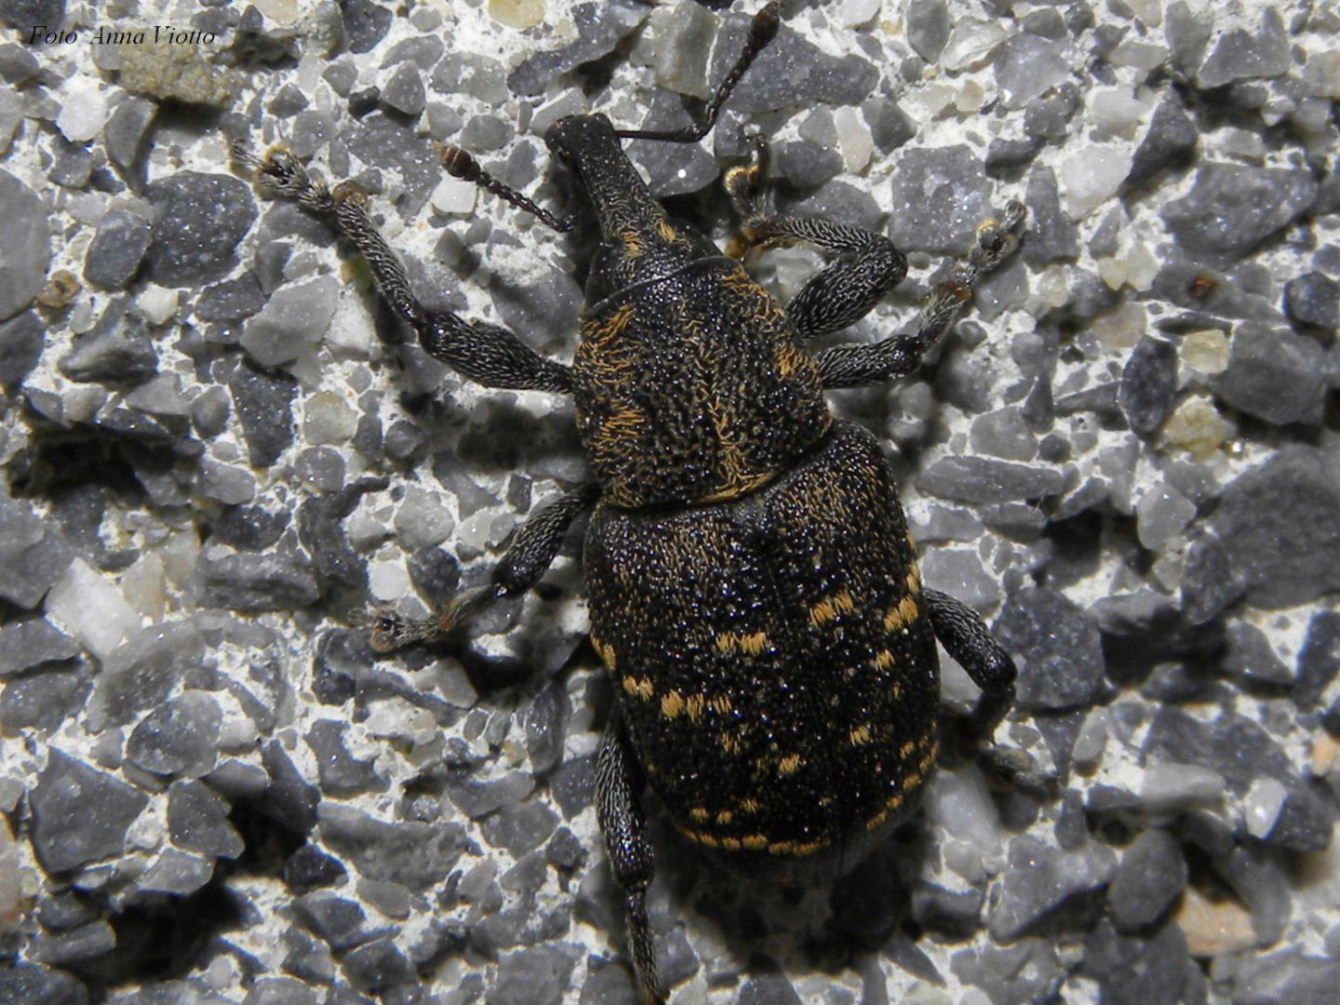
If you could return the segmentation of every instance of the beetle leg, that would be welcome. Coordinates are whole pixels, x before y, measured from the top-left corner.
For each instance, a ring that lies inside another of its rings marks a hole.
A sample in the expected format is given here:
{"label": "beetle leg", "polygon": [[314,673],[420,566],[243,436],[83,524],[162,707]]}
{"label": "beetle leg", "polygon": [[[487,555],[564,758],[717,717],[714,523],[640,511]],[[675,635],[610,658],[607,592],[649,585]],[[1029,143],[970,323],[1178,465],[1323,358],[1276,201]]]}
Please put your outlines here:
{"label": "beetle leg", "polygon": [[603,738],[597,761],[596,794],[597,817],[613,872],[625,895],[628,943],[641,1005],[665,1002],[665,994],[658,977],[651,930],[646,907],[646,894],[654,874],[653,851],[647,836],[645,818],[641,803],[643,781],[635,758],[629,750],[616,707],[612,713]]}
{"label": "beetle leg", "polygon": [[1012,659],[991,634],[979,615],[969,606],[943,592],[925,589],[922,596],[929,611],[934,632],[947,651],[964,669],[982,691],[978,705],[965,725],[969,736],[974,739],[988,739],[1013,700],[1016,668]]}
{"label": "beetle leg", "polygon": [[978,227],[976,243],[967,261],[959,264],[949,279],[938,284],[923,309],[918,330],[913,334],[903,334],[872,344],[834,346],[818,354],[817,361],[826,389],[863,386],[905,376],[915,370],[922,356],[944,336],[969,300],[981,277],[993,269],[1012,253],[1017,245],[1015,231],[1023,221],[1026,210],[1020,202],[1010,201],[999,221],[987,221]]}
{"label": "beetle leg", "polygon": [[341,234],[352,242],[367,261],[381,294],[395,314],[414,329],[426,352],[466,377],[487,387],[536,390],[571,393],[571,367],[543,358],[507,329],[480,321],[468,322],[451,312],[430,312],[415,298],[402,265],[378,231],[367,210],[366,194],[355,184],[345,181],[331,190],[324,183],[312,180],[303,165],[291,154],[281,149],[271,150],[262,160],[235,146],[234,157],[254,170],[257,182],[280,195],[293,200],[309,212],[332,220]]}
{"label": "beetle leg", "polygon": [[388,611],[375,613],[371,619],[370,645],[378,652],[388,652],[413,643],[439,641],[461,623],[493,601],[523,593],[537,582],[553,562],[567,529],[576,517],[592,507],[598,498],[598,489],[593,483],[545,505],[525,521],[510,547],[495,567],[487,584],[460,592],[441,606],[434,617],[429,619],[409,619]]}

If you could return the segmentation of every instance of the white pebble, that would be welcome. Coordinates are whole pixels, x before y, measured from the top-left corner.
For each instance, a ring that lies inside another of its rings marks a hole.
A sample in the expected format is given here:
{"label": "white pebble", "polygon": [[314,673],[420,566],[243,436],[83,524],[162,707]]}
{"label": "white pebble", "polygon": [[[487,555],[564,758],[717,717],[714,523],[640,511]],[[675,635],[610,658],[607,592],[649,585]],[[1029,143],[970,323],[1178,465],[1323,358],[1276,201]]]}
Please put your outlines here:
{"label": "white pebble", "polygon": [[88,78],[72,84],[56,120],[57,127],[71,143],[83,143],[93,139],[100,133],[107,119],[107,101],[95,82]]}
{"label": "white pebble", "polygon": [[141,627],[141,619],[123,596],[117,585],[108,577],[90,568],[82,559],[75,558],[47,595],[46,612],[68,630],[92,653],[103,660],[132,632]]}

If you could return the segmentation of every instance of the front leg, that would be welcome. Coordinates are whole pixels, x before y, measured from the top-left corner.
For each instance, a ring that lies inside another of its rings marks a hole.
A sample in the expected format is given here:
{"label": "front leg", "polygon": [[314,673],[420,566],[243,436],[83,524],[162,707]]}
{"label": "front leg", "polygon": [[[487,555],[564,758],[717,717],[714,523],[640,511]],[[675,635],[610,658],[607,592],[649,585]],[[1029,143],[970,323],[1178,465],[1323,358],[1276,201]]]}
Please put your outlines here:
{"label": "front leg", "polygon": [[981,277],[996,267],[1013,252],[1017,244],[1016,231],[1024,219],[1025,209],[1021,203],[1011,200],[999,221],[987,221],[978,227],[976,244],[967,261],[960,264],[949,279],[937,285],[923,309],[918,330],[912,334],[901,334],[873,344],[835,346],[820,353],[817,360],[825,388],[849,388],[879,383],[910,374],[919,364],[922,356],[942,338],[969,301]]}
{"label": "front leg", "polygon": [[385,653],[411,644],[440,641],[465,620],[495,601],[523,593],[536,583],[553,562],[566,531],[577,516],[593,507],[599,496],[596,485],[588,485],[549,503],[527,518],[510,547],[493,570],[488,583],[457,594],[441,606],[433,618],[418,620],[404,618],[392,612],[378,612],[372,617],[370,644],[375,651]]}
{"label": "front leg", "polygon": [[509,330],[480,321],[468,322],[451,312],[429,313],[414,296],[402,265],[377,229],[368,212],[365,192],[348,181],[330,190],[324,183],[313,181],[299,161],[283,149],[272,150],[260,161],[241,148],[234,148],[235,159],[253,169],[258,183],[284,197],[292,199],[309,212],[333,220],[341,234],[356,246],[369,265],[380,292],[395,314],[414,329],[427,353],[468,378],[488,387],[571,393],[571,368],[540,356]]}
{"label": "front leg", "polygon": [[766,142],[759,136],[752,137],[757,157],[750,165],[730,169],[725,178],[725,188],[742,220],[742,238],[748,248],[764,248],[803,243],[812,245],[834,260],[804,285],[785,309],[801,338],[808,340],[845,329],[867,314],[907,273],[907,261],[888,238],[854,226],[818,219],[772,215],[769,209],[764,180],[767,170],[768,156]]}

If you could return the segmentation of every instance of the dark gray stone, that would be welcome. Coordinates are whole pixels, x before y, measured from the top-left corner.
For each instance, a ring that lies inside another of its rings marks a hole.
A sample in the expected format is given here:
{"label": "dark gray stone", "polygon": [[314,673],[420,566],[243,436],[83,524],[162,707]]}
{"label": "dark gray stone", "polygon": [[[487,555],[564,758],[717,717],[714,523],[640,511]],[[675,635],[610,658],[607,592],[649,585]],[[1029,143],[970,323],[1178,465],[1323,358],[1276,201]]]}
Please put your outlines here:
{"label": "dark gray stone", "polygon": [[232,176],[185,171],[152,183],[146,188],[145,195],[158,214],[153,225],[153,242],[146,255],[150,278],[160,286],[194,288],[223,279],[237,264],[236,248],[256,217],[255,203],[247,185]]}
{"label": "dark gray stone", "polygon": [[145,712],[164,702],[177,687],[207,682],[199,670],[205,656],[205,640],[193,622],[188,620],[149,626],[131,636],[104,660],[89,702],[90,727],[97,733],[109,725],[127,725]]}
{"label": "dark gray stone", "polygon": [[146,894],[167,894],[175,896],[186,896],[197,891],[213,878],[215,859],[180,851],[174,848],[166,848],[139,878],[136,883],[137,889]]}
{"label": "dark gray stone", "polygon": [[212,557],[204,551],[197,562],[196,571],[198,599],[203,606],[250,612],[302,609],[314,603],[320,598],[320,589],[310,569],[295,558],[275,553],[257,554],[242,553]]}
{"label": "dark gray stone", "polygon": [[315,756],[322,793],[337,798],[344,798],[362,793],[384,791],[389,787],[389,782],[377,773],[375,759],[359,760],[351,755],[344,744],[344,736],[348,728],[348,723],[327,719],[322,719],[313,723],[305,740]]}
{"label": "dark gray stone", "polygon": [[91,1000],[88,990],[82,982],[72,975],[57,969],[19,960],[12,965],[0,969],[0,1000],[13,1005],[87,1005]]}
{"label": "dark gray stone", "polygon": [[614,50],[620,41],[637,29],[649,14],[649,10],[625,0],[598,3],[590,2],[578,4],[571,14],[579,36],[577,40],[557,49],[536,53],[523,60],[506,79],[507,87],[512,93],[523,96],[539,94],[550,81],[582,64],[596,60]]}
{"label": "dark gray stone", "polygon": [[59,630],[44,618],[34,617],[11,623],[0,628],[0,677],[30,668],[43,663],[68,660],[78,655],[81,651],[79,644]]}
{"label": "dark gray stone", "polygon": [[1244,621],[1234,620],[1225,628],[1225,649],[1221,667],[1231,678],[1246,686],[1263,685],[1270,687],[1285,687],[1294,682],[1294,675],[1278,656],[1265,633],[1253,624]]}
{"label": "dark gray stone", "polygon": [[36,366],[45,346],[46,327],[33,311],[26,311],[0,324],[0,388],[10,389],[21,383]]}
{"label": "dark gray stone", "polygon": [[994,939],[1007,942],[1026,934],[1071,898],[1100,888],[1110,880],[1116,869],[1116,855],[1108,846],[1090,842],[1072,851],[1061,851],[1050,848],[1031,836],[1021,835],[1011,843],[1009,858],[1010,866],[1001,879],[997,897],[989,910],[988,927]]}
{"label": "dark gray stone", "polygon": [[1302,646],[1298,654],[1296,682],[1292,697],[1299,707],[1305,710],[1315,709],[1321,697],[1340,672],[1340,612],[1328,610],[1314,612],[1309,622]]}
{"label": "dark gray stone", "polygon": [[50,588],[64,573],[74,556],[59,527],[51,521],[39,517],[25,500],[0,499],[0,597],[22,608],[30,609],[37,606]]}
{"label": "dark gray stone", "polygon": [[1036,499],[1060,494],[1066,488],[1063,473],[1053,469],[972,456],[945,456],[936,461],[918,477],[917,486],[919,490],[945,498],[980,504],[987,504]]}
{"label": "dark gray stone", "polygon": [[74,381],[122,385],[139,383],[156,373],[158,358],[148,326],[142,319],[127,312],[125,301],[114,301],[107,308],[93,329],[75,337],[72,350],[58,362],[62,374]]}
{"label": "dark gray stone", "polygon": [[197,780],[181,780],[173,783],[169,789],[167,815],[169,835],[174,844],[180,848],[214,858],[236,858],[244,849],[243,841],[228,819],[232,807],[208,786]]}
{"label": "dark gray stone", "polygon": [[1118,403],[1132,430],[1146,436],[1155,432],[1173,410],[1177,392],[1177,354],[1173,345],[1166,340],[1145,337],[1136,344],[1123,369],[1118,398]]}
{"label": "dark gray stone", "polygon": [[1289,784],[1296,781],[1297,777],[1289,757],[1274,739],[1256,721],[1228,712],[1222,712],[1213,722],[1204,723],[1179,708],[1164,706],[1156,712],[1144,739],[1142,750],[1146,765],[1168,761],[1205,767],[1222,775],[1233,793],[1239,796],[1245,795],[1256,777],[1264,775]]}
{"label": "dark gray stone", "polygon": [[54,934],[43,934],[34,939],[30,948],[31,957],[39,962],[59,966],[66,966],[95,958],[113,950],[117,945],[116,932],[106,920],[97,920],[70,930]]}
{"label": "dark gray stone", "polygon": [[1288,871],[1282,862],[1277,852],[1254,846],[1241,845],[1235,848],[1223,859],[1214,864],[1217,872],[1249,910],[1259,944],[1269,946],[1277,942],[1283,934],[1291,915],[1293,898]]}
{"label": "dark gray stone", "polygon": [[486,782],[482,782],[467,775],[449,776],[446,786],[446,794],[457,809],[473,819],[481,818],[497,810],[502,806],[515,804],[528,795],[534,788],[534,780],[523,772],[512,772],[504,777]]}
{"label": "dark gray stone", "polygon": [[949,15],[945,0],[911,0],[905,11],[907,40],[917,54],[928,63],[935,63],[947,42],[951,27]]}
{"label": "dark gray stone", "polygon": [[1232,338],[1228,368],[1215,379],[1214,386],[1218,398],[1240,410],[1279,425],[1297,422],[1315,424],[1321,421],[1327,389],[1325,375],[1325,352],[1317,341],[1284,328],[1275,328],[1249,321],[1238,325]]}
{"label": "dark gray stone", "polygon": [[1340,981],[1340,962],[1332,958],[1307,955],[1294,946],[1278,952],[1247,959],[1234,975],[1233,1005],[1302,1005],[1306,1003],[1322,1003],[1334,1000]]}
{"label": "dark gray stone", "polygon": [[366,916],[362,908],[355,902],[327,892],[316,892],[300,897],[292,902],[292,908],[297,921],[337,951],[348,948],[362,941],[363,926]]}
{"label": "dark gray stone", "polygon": [[1175,90],[1169,90],[1153,114],[1149,128],[1133,155],[1131,168],[1125,184],[1133,187],[1145,185],[1166,168],[1178,166],[1189,158],[1195,150],[1199,134],[1181,98]]}
{"label": "dark gray stone", "polygon": [[0,77],[10,84],[21,85],[36,77],[40,70],[41,64],[33,53],[20,44],[11,42],[0,45]]}
{"label": "dark gray stone", "polygon": [[1160,215],[1183,248],[1191,252],[1229,261],[1239,259],[1290,224],[1310,207],[1317,194],[1317,185],[1309,173],[1300,170],[1269,168],[1223,163],[1208,163],[1198,169],[1193,189],[1184,197],[1166,204]]}
{"label": "dark gray stone", "polygon": [[287,374],[263,371],[240,359],[227,372],[226,379],[248,448],[250,462],[253,467],[267,467],[273,464],[293,441],[294,435],[292,404],[297,388],[296,380]]}
{"label": "dark gray stone", "polygon": [[135,213],[123,208],[113,208],[104,215],[85,254],[83,275],[91,284],[109,290],[124,289],[138,269],[151,243],[151,228],[148,222]]}
{"label": "dark gray stone", "polygon": [[126,757],[137,766],[155,774],[198,777],[212,769],[217,758],[222,713],[216,700],[209,694],[197,691],[191,691],[169,700],[151,711],[133,730],[127,743]]}
{"label": "dark gray stone", "polygon": [[324,844],[353,864],[364,878],[398,883],[415,892],[431,889],[445,878],[459,858],[466,844],[465,834],[461,825],[454,823],[384,822],[347,807],[327,802],[319,806],[319,834]]}
{"label": "dark gray stone", "polygon": [[380,98],[386,105],[399,112],[407,115],[416,116],[422,112],[426,104],[426,93],[422,77],[417,68],[412,63],[401,63],[387,80],[381,90]]}
{"label": "dark gray stone", "polygon": [[1196,82],[1201,89],[1211,89],[1242,80],[1277,77],[1287,72],[1290,67],[1289,45],[1281,17],[1276,10],[1267,7],[1262,16],[1260,27],[1255,31],[1238,28],[1225,32],[1197,73]]}
{"label": "dark gray stone", "polygon": [[148,796],[109,774],[95,769],[55,748],[49,748],[48,762],[30,796],[33,818],[32,845],[44,868],[51,872],[65,872],[98,860],[118,855],[123,851],[127,829],[149,803]]}
{"label": "dark gray stone", "polygon": [[49,211],[39,196],[20,179],[6,171],[0,171],[0,219],[5,220],[5,240],[0,243],[0,320],[7,319],[29,306],[46,282],[46,274],[50,261]]}
{"label": "dark gray stone", "polygon": [[1055,709],[1082,707],[1093,702],[1102,690],[1105,666],[1100,633],[1094,618],[1057,591],[1044,588],[1025,589],[1010,599],[992,628],[1001,645],[1018,657],[1019,676],[1016,685],[1016,703],[1020,708]]}
{"label": "dark gray stone", "polygon": [[1291,320],[1296,323],[1332,330],[1340,328],[1340,284],[1320,272],[1312,271],[1296,277],[1285,284],[1284,293],[1284,309]]}
{"label": "dark gray stone", "polygon": [[521,1001],[531,1005],[561,1005],[575,964],[573,960],[554,946],[542,945],[518,950],[504,956],[499,962],[495,979],[485,998],[486,1005],[515,1005]]}
{"label": "dark gray stone", "polygon": [[378,938],[350,950],[342,959],[342,969],[354,987],[362,991],[381,996],[393,989],[417,983],[414,967],[390,938]]}
{"label": "dark gray stone", "polygon": [[779,145],[775,152],[775,159],[781,173],[791,184],[803,189],[818,187],[844,171],[844,164],[841,154],[833,147],[823,147],[807,141],[791,141]]}
{"label": "dark gray stone", "polygon": [[1098,1005],[1121,1005],[1137,1002],[1147,1005],[1178,1005],[1183,1002],[1182,993],[1188,966],[1193,966],[1188,954],[1185,936],[1176,922],[1168,922],[1148,938],[1121,935],[1105,922],[1092,930],[1085,941],[1085,954],[1081,972],[1099,985]]}
{"label": "dark gray stone", "polygon": [[193,312],[199,320],[210,322],[226,322],[243,320],[253,315],[261,309],[265,302],[256,273],[248,270],[238,277],[218,283],[203,290]]}
{"label": "dark gray stone", "polygon": [[978,156],[966,144],[947,147],[906,149],[899,157],[893,173],[890,236],[901,250],[957,255],[966,254],[974,244],[977,225],[990,215],[991,186]]}
{"label": "dark gray stone", "polygon": [[1182,607],[1189,621],[1197,625],[1207,623],[1244,593],[1245,585],[1235,577],[1228,548],[1213,534],[1204,534],[1193,539],[1189,547],[1181,585],[1181,597]]}
{"label": "dark gray stone", "polygon": [[357,54],[371,51],[385,37],[391,26],[394,16],[391,10],[369,0],[341,0],[339,7],[350,52]]}
{"label": "dark gray stone", "polygon": [[[730,107],[746,114],[756,114],[800,106],[811,108],[820,102],[833,106],[860,105],[870,94],[880,79],[879,69],[854,52],[838,57],[828,55],[784,23],[774,40],[759,56],[731,96]],[[731,14],[723,22],[714,47],[710,80],[722,80],[742,49],[751,19],[743,14]]]}
{"label": "dark gray stone", "polygon": [[1246,590],[1250,604],[1272,609],[1307,603],[1329,590],[1340,587],[1340,491],[1327,474],[1325,457],[1308,447],[1285,448],[1230,482],[1209,522],[1223,543],[1232,574]]}
{"label": "dark gray stone", "polygon": [[254,981],[241,1005],[319,1005],[320,999],[317,990],[294,978],[279,976],[263,976]]}
{"label": "dark gray stone", "polygon": [[540,846],[553,831],[560,817],[543,802],[532,801],[524,803],[506,805],[485,821],[482,829],[485,838],[492,846],[504,848],[514,856],[519,856]]}
{"label": "dark gray stone", "polygon": [[1030,171],[1025,201],[1029,212],[1029,219],[1021,250],[1024,260],[1030,264],[1041,265],[1056,261],[1076,259],[1080,250],[1078,229],[1062,211],[1055,176],[1051,168],[1043,166]]}
{"label": "dark gray stone", "polygon": [[112,111],[103,130],[104,144],[110,160],[124,168],[132,168],[139,161],[144,149],[144,139],[157,110],[157,105],[149,99],[133,95],[125,95]]}
{"label": "dark gray stone", "polygon": [[565,722],[568,712],[567,690],[562,681],[554,680],[541,691],[527,706],[522,717],[525,731],[526,745],[533,774],[540,777],[553,769],[562,755]]}
{"label": "dark gray stone", "polygon": [[595,755],[587,755],[567,760],[556,769],[550,780],[550,790],[565,818],[570,819],[593,802],[595,789]]}
{"label": "dark gray stone", "polygon": [[960,891],[952,891],[931,883],[921,883],[912,891],[911,906],[912,917],[921,928],[953,938],[966,938],[979,928],[984,897],[983,892],[972,888]]}
{"label": "dark gray stone", "polygon": [[1187,880],[1187,867],[1178,842],[1164,830],[1155,828],[1142,833],[1123,853],[1119,867],[1108,890],[1108,903],[1114,925],[1121,932],[1137,931],[1155,922],[1182,892]]}
{"label": "dark gray stone", "polygon": [[1056,951],[1047,939],[1025,938],[1005,947],[988,945],[980,949],[966,949],[954,954],[950,964],[951,970],[962,982],[982,989],[989,1001],[996,1003],[1022,1003],[1043,1000],[1053,995],[1065,972],[1058,961]]}

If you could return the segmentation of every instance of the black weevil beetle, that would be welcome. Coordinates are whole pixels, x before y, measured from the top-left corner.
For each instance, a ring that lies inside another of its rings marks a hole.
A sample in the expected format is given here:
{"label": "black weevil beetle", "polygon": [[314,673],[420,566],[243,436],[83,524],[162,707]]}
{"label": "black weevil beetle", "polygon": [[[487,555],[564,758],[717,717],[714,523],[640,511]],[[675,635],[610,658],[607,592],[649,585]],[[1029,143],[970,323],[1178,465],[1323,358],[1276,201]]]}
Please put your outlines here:
{"label": "black weevil beetle", "polygon": [[[805,343],[858,321],[906,274],[906,258],[883,236],[837,222],[770,215],[765,200],[766,146],[758,139],[753,163],[727,172],[725,186],[741,217],[744,249],[807,242],[831,260],[784,308],[707,238],[667,216],[621,149],[623,138],[695,143],[708,133],[735,84],[779,29],[779,3],[771,2],[754,15],[744,50],[695,126],[677,131],[616,130],[602,114],[566,116],[548,129],[544,140],[584,189],[599,223],[601,243],[589,273],[580,341],[571,367],[543,358],[503,327],[425,310],[412,294],[404,271],[369,217],[364,194],[348,182],[329,191],[283,150],[251,164],[265,186],[332,220],[366,258],[384,298],[431,355],[484,386],[571,394],[595,481],[541,508],[525,523],[485,586],[461,593],[426,623],[377,614],[371,639],[379,651],[442,636],[483,604],[528,590],[548,568],[571,521],[592,510],[583,553],[593,646],[616,681],[616,699],[598,756],[597,813],[615,875],[625,892],[629,942],[640,999],[663,1002],[645,903],[654,865],[639,796],[650,782],[682,835],[745,870],[783,876],[845,873],[912,811],[940,744],[937,638],[984,691],[968,729],[987,737],[1012,699],[1015,667],[971,608],[920,583],[914,549],[887,465],[871,433],[832,417],[822,392],[906,376],[947,331],[979,279],[1012,251],[1025,210],[1011,202],[1000,221],[982,224],[971,256],[933,290],[915,333],[807,354]],[[572,226],[485,173],[468,153],[443,149],[443,166],[563,231]]]}

